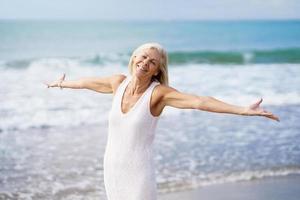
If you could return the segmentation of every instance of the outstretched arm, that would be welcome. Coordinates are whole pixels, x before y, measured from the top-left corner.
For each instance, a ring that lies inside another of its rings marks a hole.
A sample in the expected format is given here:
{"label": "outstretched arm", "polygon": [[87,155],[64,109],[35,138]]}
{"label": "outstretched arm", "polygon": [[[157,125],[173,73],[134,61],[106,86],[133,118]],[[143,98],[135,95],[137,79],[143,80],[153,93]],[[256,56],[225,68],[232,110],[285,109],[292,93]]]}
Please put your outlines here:
{"label": "outstretched arm", "polygon": [[210,112],[223,113],[251,116],[263,116],[274,120],[279,121],[279,118],[270,112],[267,111],[260,107],[262,100],[262,98],[253,104],[245,107],[233,105],[223,102],[213,97],[205,96],[199,96],[188,94],[182,93],[173,88],[164,86],[162,90],[163,97],[162,101],[165,106],[170,106],[178,108],[187,109],[196,109]]}
{"label": "outstretched arm", "polygon": [[114,93],[115,90],[119,84],[123,81],[126,76],[120,74],[107,77],[92,77],[82,78],[78,80],[65,80],[65,74],[62,74],[64,75],[57,80],[56,80],[50,83],[45,83],[49,89],[49,87],[58,87],[62,88],[81,89],[87,89],[102,93]]}

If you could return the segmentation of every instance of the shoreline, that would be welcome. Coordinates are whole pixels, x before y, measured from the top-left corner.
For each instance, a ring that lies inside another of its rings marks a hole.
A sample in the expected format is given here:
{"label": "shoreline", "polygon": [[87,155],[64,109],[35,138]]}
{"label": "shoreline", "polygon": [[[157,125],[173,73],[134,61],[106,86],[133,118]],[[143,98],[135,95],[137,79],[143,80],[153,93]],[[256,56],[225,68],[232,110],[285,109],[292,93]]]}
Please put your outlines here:
{"label": "shoreline", "polygon": [[274,177],[269,177],[247,181],[243,181],[231,183],[225,183],[207,186],[198,188],[191,190],[182,191],[164,194],[160,194],[158,200],[197,200],[201,199],[206,200],[265,200],[269,199],[276,200],[296,200],[300,199],[300,175],[296,174],[292,174],[290,175]]}
{"label": "shoreline", "polygon": [[243,181],[231,183],[225,183],[207,186],[198,188],[191,190],[182,191],[164,194],[160,194],[158,200],[197,200],[201,199],[206,200],[266,200],[270,199],[275,200],[296,200],[300,199],[300,174],[290,174],[290,175],[274,177],[269,177],[247,181]]}

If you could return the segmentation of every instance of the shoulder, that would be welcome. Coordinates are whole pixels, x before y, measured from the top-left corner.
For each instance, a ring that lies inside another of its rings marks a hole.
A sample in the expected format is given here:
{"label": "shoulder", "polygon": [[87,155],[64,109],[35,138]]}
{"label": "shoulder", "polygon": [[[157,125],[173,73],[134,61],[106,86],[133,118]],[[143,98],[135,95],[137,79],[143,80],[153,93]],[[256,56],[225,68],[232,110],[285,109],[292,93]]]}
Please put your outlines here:
{"label": "shoulder", "polygon": [[119,86],[119,85],[128,77],[122,74],[116,74],[110,77],[111,86],[113,91],[114,94],[115,92]]}
{"label": "shoulder", "polygon": [[177,90],[176,89],[169,86],[164,85],[160,84],[156,86],[153,91],[153,96],[152,94],[153,99],[157,102],[160,102],[166,98],[167,98],[170,93],[177,92]]}
{"label": "shoulder", "polygon": [[170,100],[171,96],[175,96],[171,94],[174,93],[178,92],[177,91],[176,89],[165,85],[160,84],[156,85],[153,91],[151,98],[151,108],[152,112],[155,116],[159,116],[167,104],[169,98]]}
{"label": "shoulder", "polygon": [[126,77],[128,77],[123,74],[116,74],[112,76],[111,77],[111,82],[117,84],[117,83],[121,83],[125,78],[126,80]]}
{"label": "shoulder", "polygon": [[165,95],[171,92],[176,92],[177,90],[175,88],[168,86],[160,84],[156,86],[154,92],[158,95],[164,96]]}

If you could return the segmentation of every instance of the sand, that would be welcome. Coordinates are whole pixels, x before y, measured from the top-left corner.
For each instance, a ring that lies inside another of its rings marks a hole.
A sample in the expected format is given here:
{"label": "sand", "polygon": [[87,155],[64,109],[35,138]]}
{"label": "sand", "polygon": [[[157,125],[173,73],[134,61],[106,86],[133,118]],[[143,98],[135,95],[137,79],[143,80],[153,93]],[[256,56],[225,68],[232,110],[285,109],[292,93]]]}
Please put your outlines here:
{"label": "sand", "polygon": [[277,177],[273,177],[248,181],[215,185],[208,186],[197,189],[166,194],[161,194],[159,200],[300,200],[300,175],[289,175],[287,176]]}

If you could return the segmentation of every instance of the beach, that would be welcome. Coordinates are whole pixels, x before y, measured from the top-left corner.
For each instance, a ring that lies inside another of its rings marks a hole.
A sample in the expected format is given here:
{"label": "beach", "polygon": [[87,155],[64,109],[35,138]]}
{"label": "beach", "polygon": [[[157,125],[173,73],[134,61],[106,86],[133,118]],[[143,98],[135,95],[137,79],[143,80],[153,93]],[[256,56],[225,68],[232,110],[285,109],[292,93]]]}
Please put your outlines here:
{"label": "beach", "polygon": [[262,107],[271,111],[281,119],[280,123],[265,118],[212,113],[189,109],[165,108],[158,122],[153,147],[154,151],[155,173],[160,199],[243,199],[299,199],[300,152],[300,105],[300,28],[300,21],[198,21],[122,22],[100,21],[60,21],[0,20],[0,184],[0,199],[13,199],[24,200],[37,199],[47,200],[58,199],[83,200],[106,199],[103,178],[103,159],[108,135],[108,118],[113,98],[110,94],[102,94],[87,90],[74,90],[53,88],[49,89],[42,83],[59,78],[64,72],[67,80],[76,80],[82,77],[103,77],[115,74],[129,75],[127,66],[131,52],[143,42],[154,41],[161,43],[168,51],[170,60],[168,73],[171,86],[182,92],[204,96],[210,96],[235,105],[246,106],[263,97]]}
{"label": "beach", "polygon": [[170,193],[172,194],[161,195],[159,199],[162,200],[183,200],[181,199],[190,200],[272,200],[298,200],[300,195],[300,175],[289,175],[287,176],[266,178],[262,179],[242,182],[230,183],[209,186],[193,190],[178,192]]}

